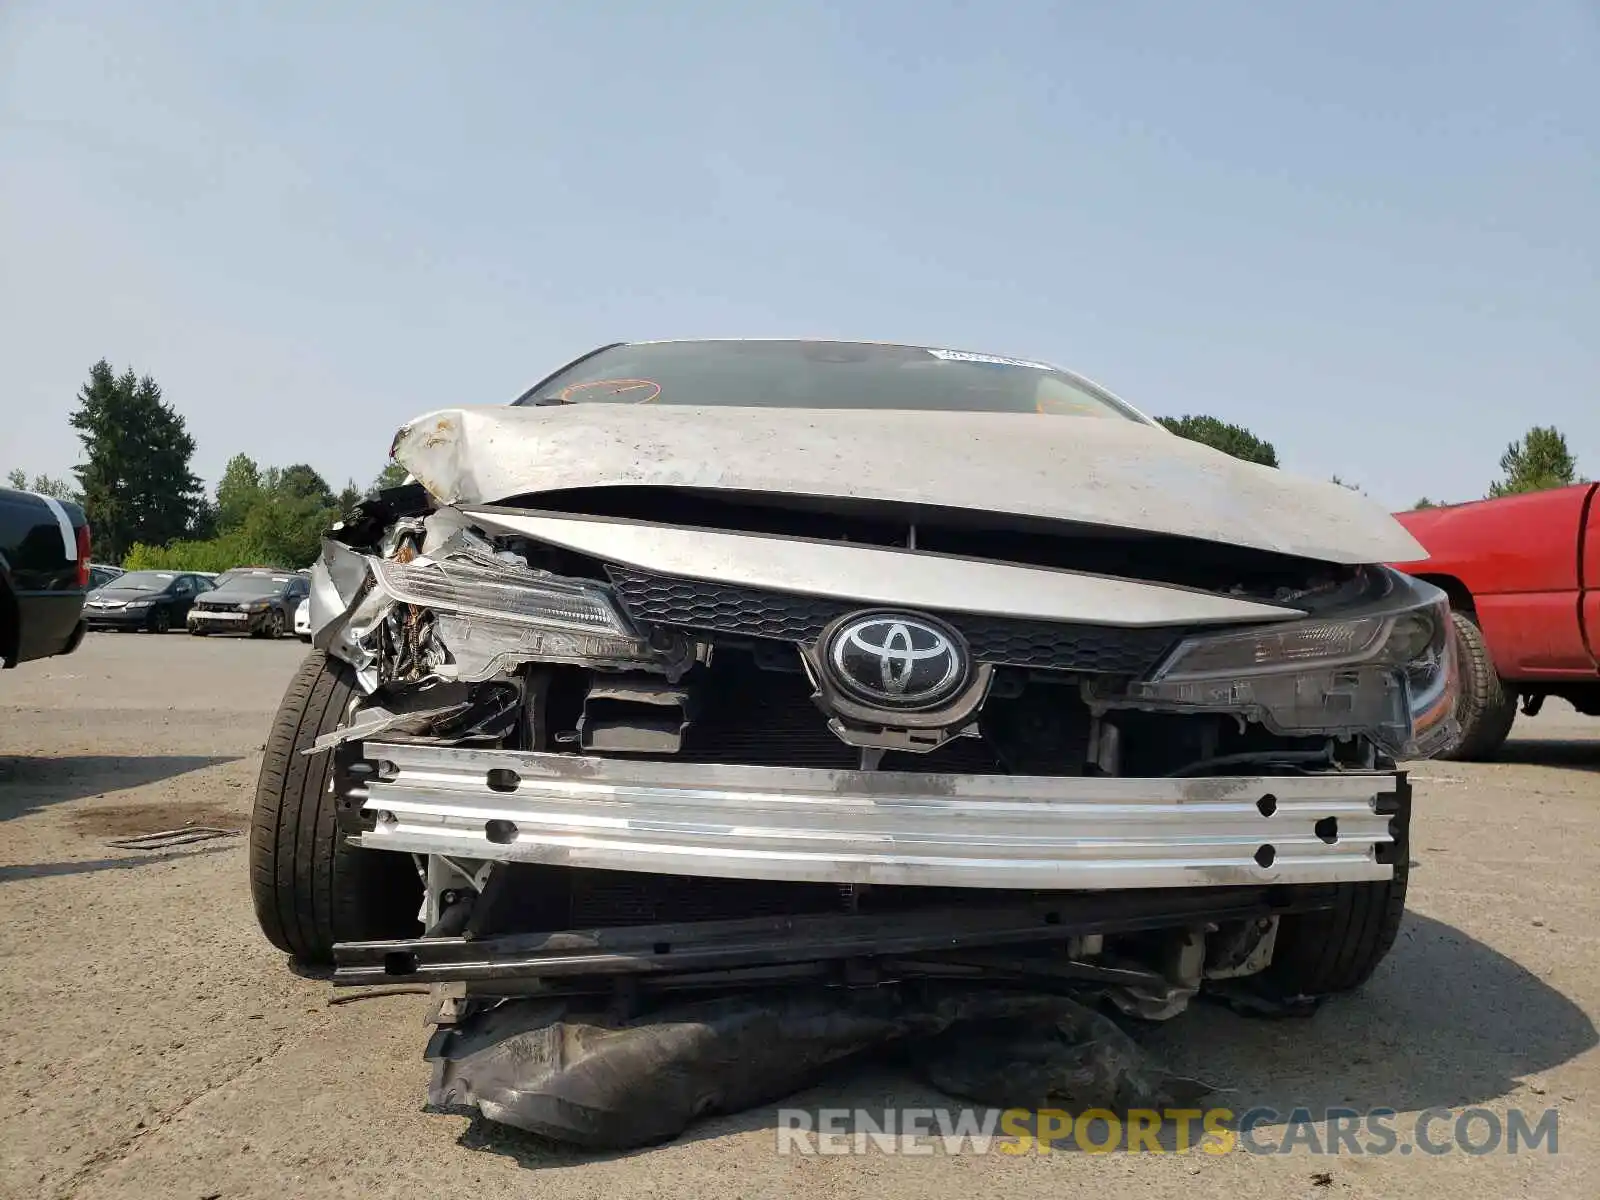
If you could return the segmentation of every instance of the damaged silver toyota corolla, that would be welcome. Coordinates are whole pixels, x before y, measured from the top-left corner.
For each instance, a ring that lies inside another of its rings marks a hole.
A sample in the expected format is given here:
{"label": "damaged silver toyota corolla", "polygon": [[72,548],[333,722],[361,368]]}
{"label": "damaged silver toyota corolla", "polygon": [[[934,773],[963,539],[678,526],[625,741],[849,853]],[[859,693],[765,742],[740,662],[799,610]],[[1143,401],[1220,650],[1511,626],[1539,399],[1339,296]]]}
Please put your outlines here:
{"label": "damaged silver toyota corolla", "polygon": [[1088,985],[1139,1017],[1169,1017],[1212,979],[1292,995],[1333,993],[1362,983],[1393,942],[1406,890],[1409,789],[1396,760],[1428,756],[1454,736],[1455,669],[1446,598],[1437,590],[1379,564],[1425,557],[1401,525],[1357,493],[1242,462],[1177,437],[1089,381],[1043,363],[933,348],[816,341],[698,341],[613,345],[576,360],[506,407],[445,408],[401,428],[392,451],[416,481],[371,498],[330,531],[311,586],[315,650],[289,689],[267,750],[255,812],[252,869],[258,919],[274,944],[306,960],[335,962],[337,983],[440,983],[439,1022],[508,997],[619,996],[805,982],[943,979]]}

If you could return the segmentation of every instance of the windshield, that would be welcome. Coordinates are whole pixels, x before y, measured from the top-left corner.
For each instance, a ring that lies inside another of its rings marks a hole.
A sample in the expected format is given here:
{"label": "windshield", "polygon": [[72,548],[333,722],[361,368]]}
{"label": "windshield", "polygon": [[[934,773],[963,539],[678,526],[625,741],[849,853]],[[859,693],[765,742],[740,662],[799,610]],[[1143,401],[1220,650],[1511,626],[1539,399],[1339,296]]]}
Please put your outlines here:
{"label": "windshield", "polygon": [[585,403],[693,405],[829,409],[848,408],[1036,413],[1143,421],[1138,413],[1085,380],[1042,363],[955,350],[853,342],[807,341],[703,341],[630,344],[604,349],[559,372],[515,401],[518,405]]}
{"label": "windshield", "polygon": [[249,574],[234,577],[214,591],[207,593],[208,597],[228,597],[259,598],[277,595],[283,591],[292,580],[292,575],[265,575]]}
{"label": "windshield", "polygon": [[110,580],[107,585],[117,589],[144,592],[162,592],[176,577],[175,573],[148,571],[134,571],[125,573]]}
{"label": "windshield", "polygon": [[220,574],[212,580],[213,586],[220,588],[240,579],[257,576],[269,577],[275,574],[282,575],[282,571],[275,572],[270,568],[234,568]]}

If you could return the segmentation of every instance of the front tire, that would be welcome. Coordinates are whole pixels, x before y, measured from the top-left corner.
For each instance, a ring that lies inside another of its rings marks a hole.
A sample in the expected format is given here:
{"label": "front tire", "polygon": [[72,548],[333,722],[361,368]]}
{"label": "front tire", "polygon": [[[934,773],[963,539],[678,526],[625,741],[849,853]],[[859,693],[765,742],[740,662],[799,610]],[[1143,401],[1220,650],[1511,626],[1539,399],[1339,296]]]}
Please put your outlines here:
{"label": "front tire", "polygon": [[1453,612],[1460,683],[1460,693],[1455,714],[1460,727],[1460,737],[1439,757],[1457,761],[1482,761],[1492,757],[1508,737],[1516,715],[1516,694],[1505,688],[1497,673],[1480,627],[1469,614]]}
{"label": "front tire", "polygon": [[1337,884],[1331,907],[1281,917],[1272,961],[1261,978],[1279,996],[1322,996],[1352,991],[1366,982],[1393,947],[1404,916],[1409,877],[1411,804],[1409,785],[1400,782],[1394,809],[1379,809],[1391,813],[1392,842],[1386,849],[1393,866],[1389,880]]}
{"label": "front tire", "polygon": [[1274,956],[1264,975],[1281,994],[1319,996],[1352,991],[1366,982],[1393,946],[1404,914],[1408,869],[1403,851],[1390,881],[1339,884],[1332,908],[1285,916],[1281,919]]}
{"label": "front tire", "polygon": [[149,624],[149,632],[156,634],[166,634],[170,629],[170,613],[164,608],[158,608],[152,612]]}
{"label": "front tire", "polygon": [[290,682],[268,737],[256,793],[250,840],[250,880],[257,922],[271,943],[306,964],[327,964],[336,942],[395,938],[417,933],[422,888],[410,855],[351,847],[337,828],[332,752],[308,756],[300,752],[342,723],[357,692],[351,667],[313,651]]}

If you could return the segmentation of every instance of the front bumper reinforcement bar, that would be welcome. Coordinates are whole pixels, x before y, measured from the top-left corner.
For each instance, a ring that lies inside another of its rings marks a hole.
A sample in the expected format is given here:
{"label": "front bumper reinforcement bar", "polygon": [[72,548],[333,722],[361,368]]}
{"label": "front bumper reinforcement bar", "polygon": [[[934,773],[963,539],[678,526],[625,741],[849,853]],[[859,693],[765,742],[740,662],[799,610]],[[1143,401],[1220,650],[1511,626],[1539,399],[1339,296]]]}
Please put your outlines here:
{"label": "front bumper reinforcement bar", "polygon": [[1386,880],[1391,876],[1406,779],[1395,771],[1247,777],[1146,778],[953,775],[696,764],[368,741],[360,754],[376,767],[364,791],[362,810],[373,826],[355,836],[362,847],[481,860],[669,874],[824,883],[1062,890],[1246,886]]}

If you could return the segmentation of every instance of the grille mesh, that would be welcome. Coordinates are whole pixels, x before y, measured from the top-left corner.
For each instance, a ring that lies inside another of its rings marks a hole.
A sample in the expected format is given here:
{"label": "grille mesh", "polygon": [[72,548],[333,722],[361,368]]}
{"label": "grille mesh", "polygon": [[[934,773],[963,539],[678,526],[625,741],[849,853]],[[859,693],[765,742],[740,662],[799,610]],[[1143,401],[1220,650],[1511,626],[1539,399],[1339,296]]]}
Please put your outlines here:
{"label": "grille mesh", "polygon": [[[832,620],[863,607],[860,603],[645,574],[624,568],[608,567],[619,601],[630,616],[642,623],[801,643],[815,640]],[[1178,638],[1175,630],[1093,626],[953,613],[933,613],[963,633],[977,661],[1003,665],[1121,675],[1138,675],[1153,667]]]}
{"label": "grille mesh", "polygon": [[681,761],[839,769],[853,769],[860,765],[860,751],[839,740],[827,727],[826,717],[810,699],[810,688],[804,675],[761,670],[742,656],[719,654],[712,666],[711,684],[698,690],[703,707],[687,731],[685,744],[676,758]]}

